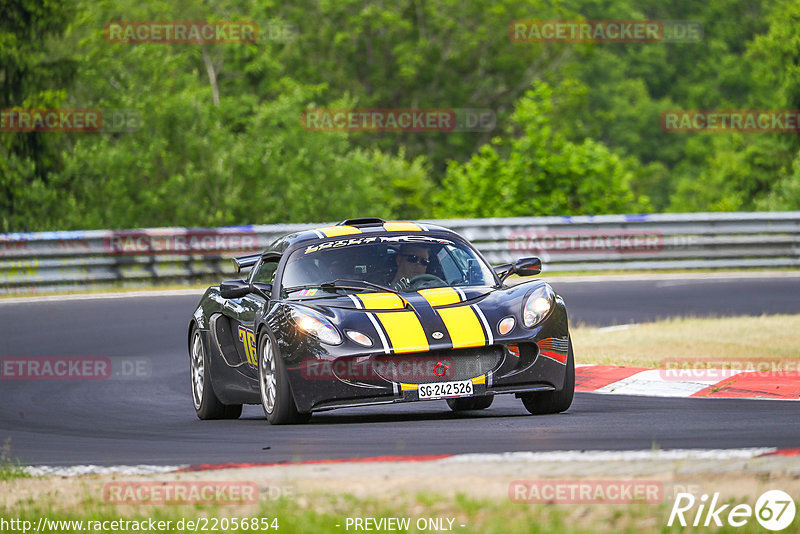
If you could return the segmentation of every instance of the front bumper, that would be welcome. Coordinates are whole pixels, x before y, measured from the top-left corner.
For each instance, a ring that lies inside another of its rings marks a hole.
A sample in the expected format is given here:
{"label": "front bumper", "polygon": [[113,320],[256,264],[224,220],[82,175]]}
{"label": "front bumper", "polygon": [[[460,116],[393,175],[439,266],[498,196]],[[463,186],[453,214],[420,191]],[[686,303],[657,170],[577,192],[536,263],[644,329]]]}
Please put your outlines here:
{"label": "front bumper", "polygon": [[496,340],[492,345],[463,349],[440,350],[402,354],[374,354],[338,355],[321,352],[286,363],[288,375],[298,410],[302,412],[324,411],[337,408],[419,401],[419,384],[442,382],[472,380],[474,396],[561,390],[564,386],[568,361],[569,336],[565,309],[557,308],[542,325],[526,332],[526,336]]}

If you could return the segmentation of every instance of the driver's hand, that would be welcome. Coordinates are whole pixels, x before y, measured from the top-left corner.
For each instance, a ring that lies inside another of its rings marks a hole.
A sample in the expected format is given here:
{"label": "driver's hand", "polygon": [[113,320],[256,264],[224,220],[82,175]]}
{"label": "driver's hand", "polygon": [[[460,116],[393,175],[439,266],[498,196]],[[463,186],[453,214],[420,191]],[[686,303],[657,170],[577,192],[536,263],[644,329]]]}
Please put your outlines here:
{"label": "driver's hand", "polygon": [[410,289],[410,282],[408,278],[404,277],[393,284],[393,289],[403,292],[408,292]]}

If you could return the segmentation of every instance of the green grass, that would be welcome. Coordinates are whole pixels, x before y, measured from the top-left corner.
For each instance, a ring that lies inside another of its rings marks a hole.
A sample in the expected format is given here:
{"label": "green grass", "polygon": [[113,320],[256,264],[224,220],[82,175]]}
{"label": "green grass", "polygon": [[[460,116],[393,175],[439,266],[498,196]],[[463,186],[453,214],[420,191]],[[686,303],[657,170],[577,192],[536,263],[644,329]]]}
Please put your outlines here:
{"label": "green grass", "polygon": [[30,477],[22,468],[18,463],[8,462],[4,460],[0,460],[0,481],[7,481],[20,478],[28,478]]}
{"label": "green grass", "polygon": [[800,315],[764,315],[756,317],[734,317],[712,318],[678,317],[651,323],[641,323],[632,328],[615,330],[577,325],[570,329],[575,355],[575,362],[581,364],[621,365],[659,368],[669,361],[696,362],[695,368],[722,366],[723,361],[757,362],[773,362],[785,369],[796,369],[792,362],[800,361]]}
{"label": "green grass", "polygon": [[23,469],[19,461],[11,458],[11,451],[10,438],[8,438],[0,449],[0,481],[8,481],[20,478],[31,478]]}

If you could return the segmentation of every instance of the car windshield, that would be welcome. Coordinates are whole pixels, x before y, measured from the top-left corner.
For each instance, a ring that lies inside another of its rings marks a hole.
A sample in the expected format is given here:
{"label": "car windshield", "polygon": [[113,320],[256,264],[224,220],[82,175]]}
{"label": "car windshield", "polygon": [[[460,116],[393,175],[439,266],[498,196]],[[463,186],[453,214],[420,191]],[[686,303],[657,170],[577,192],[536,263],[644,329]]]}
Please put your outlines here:
{"label": "car windshield", "polygon": [[380,290],[366,286],[362,289],[350,287],[344,282],[334,287],[326,284],[335,281],[360,281],[385,287],[397,292],[408,292],[426,288],[457,286],[494,286],[496,282],[493,271],[466,243],[451,239],[413,235],[409,236],[383,236],[335,240],[311,245],[294,251],[288,259],[281,282],[283,294],[290,298],[318,295],[318,291],[349,291]]}

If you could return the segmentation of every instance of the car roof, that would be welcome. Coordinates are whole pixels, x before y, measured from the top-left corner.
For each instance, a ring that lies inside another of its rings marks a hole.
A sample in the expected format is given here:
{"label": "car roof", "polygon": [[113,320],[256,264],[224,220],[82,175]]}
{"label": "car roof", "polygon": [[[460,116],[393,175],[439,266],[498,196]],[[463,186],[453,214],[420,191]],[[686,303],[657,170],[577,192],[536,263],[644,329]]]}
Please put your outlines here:
{"label": "car roof", "polygon": [[268,250],[274,250],[279,243],[281,251],[293,248],[299,245],[316,241],[321,241],[331,238],[353,238],[379,234],[390,235],[396,232],[400,233],[424,235],[428,233],[434,233],[439,236],[446,235],[464,240],[459,235],[451,230],[437,225],[408,221],[387,221],[376,218],[362,218],[358,219],[348,219],[337,224],[310,229],[288,234],[278,239]]}

